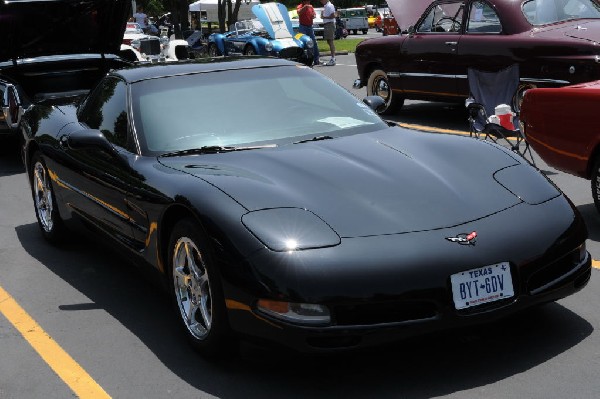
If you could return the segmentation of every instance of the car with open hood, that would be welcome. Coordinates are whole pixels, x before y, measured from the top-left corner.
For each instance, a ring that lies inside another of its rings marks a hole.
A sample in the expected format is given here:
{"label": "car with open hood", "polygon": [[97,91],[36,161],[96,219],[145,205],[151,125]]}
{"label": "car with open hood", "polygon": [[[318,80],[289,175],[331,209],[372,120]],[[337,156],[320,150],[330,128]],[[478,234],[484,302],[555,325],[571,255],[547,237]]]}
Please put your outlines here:
{"label": "car with open hood", "polygon": [[386,123],[373,111],[384,103],[377,95],[360,100],[316,70],[302,64],[272,57],[216,57],[176,63],[139,65],[110,71],[82,102],[36,105],[25,112],[21,126],[25,138],[24,161],[32,192],[33,208],[42,235],[51,243],[69,241],[74,231],[92,234],[91,246],[103,239],[157,279],[167,291],[183,336],[205,355],[218,356],[234,347],[240,337],[283,345],[300,351],[321,353],[381,345],[413,335],[492,321],[530,307],[573,294],[585,286],[591,275],[591,258],[585,246],[588,231],[578,210],[548,178],[512,151],[486,141],[448,134],[428,134]]}
{"label": "car with open hood", "polygon": [[208,43],[208,52],[210,56],[253,55],[272,56],[301,62],[306,65],[313,65],[313,49],[316,44],[309,36],[301,33],[294,33],[293,26],[287,9],[281,3],[266,3],[253,6],[252,11],[257,19],[237,21],[231,31],[224,33],[214,33],[209,36]]}
{"label": "car with open hood", "polygon": [[399,26],[401,34],[366,40],[358,45],[355,54],[359,79],[355,83],[354,88],[366,87],[367,95],[379,95],[387,102],[381,113],[393,113],[401,107],[405,99],[436,101],[462,102],[469,97],[468,68],[486,71],[498,71],[516,63],[520,69],[520,84],[514,97],[514,106],[517,111],[525,90],[536,87],[560,87],[600,79],[600,4],[593,0],[391,0],[388,4]]}
{"label": "car with open hood", "polygon": [[[0,37],[4,38],[0,49],[0,98],[2,111],[0,115],[0,135],[18,136],[20,120],[24,110],[35,104],[57,102],[84,95],[111,69],[128,65],[129,61],[120,57],[120,47],[131,5],[129,1],[95,0],[86,2],[63,0],[0,1]],[[30,21],[37,21],[33,29]]]}

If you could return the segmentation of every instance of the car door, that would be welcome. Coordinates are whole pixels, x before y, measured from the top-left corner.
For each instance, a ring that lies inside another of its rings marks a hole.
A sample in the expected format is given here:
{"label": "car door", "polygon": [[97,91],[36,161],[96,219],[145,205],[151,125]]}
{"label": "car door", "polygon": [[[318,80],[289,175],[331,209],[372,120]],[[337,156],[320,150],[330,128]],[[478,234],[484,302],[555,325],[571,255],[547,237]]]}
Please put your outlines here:
{"label": "car door", "polygon": [[[131,245],[133,233],[132,224],[135,220],[132,216],[126,200],[128,190],[135,175],[130,165],[136,157],[129,126],[127,110],[127,86],[123,81],[115,77],[106,77],[90,95],[78,112],[78,119],[82,129],[98,129],[113,147],[109,152],[106,148],[92,145],[81,148],[70,148],[68,137],[61,137],[60,142],[65,155],[65,164],[60,171],[65,184],[70,187],[69,204],[73,211],[86,221],[127,245]],[[73,130],[70,135],[77,134]]]}
{"label": "car door", "polygon": [[513,52],[523,52],[504,32],[500,17],[489,3],[484,0],[475,0],[470,3],[465,21],[465,31],[461,38],[460,45],[457,53],[456,62],[461,71],[463,78],[459,80],[459,91],[465,95],[468,94],[467,68],[471,68],[488,71],[496,71],[507,67],[515,63],[517,58],[522,58],[523,54],[519,57]]}
{"label": "car door", "polygon": [[461,39],[463,23],[464,0],[437,1],[431,5],[414,29],[410,32],[401,49],[401,58],[403,62],[400,68],[400,74],[402,85],[408,97],[413,98],[448,97],[452,98],[458,96],[456,78],[460,71],[456,64],[456,56]]}

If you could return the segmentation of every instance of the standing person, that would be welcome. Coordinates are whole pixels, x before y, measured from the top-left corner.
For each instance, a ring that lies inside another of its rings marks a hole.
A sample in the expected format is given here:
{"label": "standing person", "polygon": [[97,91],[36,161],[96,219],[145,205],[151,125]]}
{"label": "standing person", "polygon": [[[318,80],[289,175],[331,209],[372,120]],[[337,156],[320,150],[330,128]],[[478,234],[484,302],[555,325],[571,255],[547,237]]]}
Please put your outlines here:
{"label": "standing person", "polygon": [[313,65],[320,65],[320,60],[319,51],[313,27],[313,21],[316,16],[313,6],[310,4],[310,0],[302,0],[300,4],[297,7],[297,11],[299,18],[299,27],[298,31],[303,34],[308,35],[312,39],[314,44],[313,51]]}
{"label": "standing person", "polygon": [[148,19],[147,15],[143,12],[143,8],[141,5],[137,7],[137,12],[132,16],[135,20],[140,26],[144,32],[145,33],[147,33],[148,25]]}
{"label": "standing person", "polygon": [[334,42],[335,28],[335,17],[336,13],[334,5],[328,0],[320,0],[324,8],[322,13],[322,17],[324,25],[324,38],[327,42],[329,46],[331,55],[330,59],[327,63],[323,64],[327,66],[332,66],[336,65],[335,54],[335,46]]}

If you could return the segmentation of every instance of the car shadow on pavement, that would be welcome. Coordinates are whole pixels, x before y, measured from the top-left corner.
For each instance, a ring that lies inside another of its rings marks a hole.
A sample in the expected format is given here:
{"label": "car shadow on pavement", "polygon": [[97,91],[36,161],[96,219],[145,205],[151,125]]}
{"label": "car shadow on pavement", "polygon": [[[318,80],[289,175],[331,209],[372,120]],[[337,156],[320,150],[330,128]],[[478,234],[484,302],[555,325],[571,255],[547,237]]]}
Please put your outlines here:
{"label": "car shadow on pavement", "polygon": [[600,242],[600,214],[596,208],[593,202],[591,203],[577,206],[577,208],[580,212],[584,219],[588,230],[588,238],[593,241]]}
{"label": "car shadow on pavement", "polygon": [[14,175],[24,172],[25,169],[20,156],[20,150],[18,141],[16,139],[0,138],[0,177]]}
{"label": "car shadow on pavement", "polygon": [[[56,304],[60,312],[84,311],[103,309],[134,334],[177,376],[196,389],[223,398],[330,398],[334,397],[423,398],[445,395],[497,382],[535,367],[570,349],[588,337],[593,331],[592,325],[572,311],[557,303],[548,304],[487,325],[426,335],[372,350],[323,356],[310,356],[263,348],[245,343],[241,345],[240,355],[218,362],[208,362],[190,348],[176,324],[175,317],[165,295],[157,295],[160,289],[149,281],[141,281],[136,268],[115,255],[108,247],[78,237],[64,248],[55,248],[44,241],[35,223],[16,227],[16,233],[26,252],[93,302],[85,304]],[[91,326],[76,326],[83,335]]]}

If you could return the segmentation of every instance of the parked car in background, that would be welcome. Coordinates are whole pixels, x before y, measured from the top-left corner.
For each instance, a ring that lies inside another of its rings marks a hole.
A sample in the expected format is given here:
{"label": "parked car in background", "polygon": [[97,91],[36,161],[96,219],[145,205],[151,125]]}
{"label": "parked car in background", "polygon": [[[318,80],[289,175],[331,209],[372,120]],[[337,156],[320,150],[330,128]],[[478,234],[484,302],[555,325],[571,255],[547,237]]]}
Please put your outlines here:
{"label": "parked car in background", "polygon": [[368,33],[369,25],[367,13],[364,7],[359,7],[357,8],[339,9],[338,12],[340,18],[344,24],[345,28],[350,32],[355,35],[360,31],[364,34]]}
{"label": "parked car in background", "polygon": [[239,337],[277,344],[303,352],[324,353],[370,347],[425,333],[493,321],[516,312],[575,293],[589,283],[592,262],[585,246],[588,230],[574,205],[539,171],[504,148],[466,137],[428,134],[386,124],[373,110],[384,102],[380,97],[366,97],[363,102],[322,74],[299,63],[274,58],[234,57],[163,65],[149,64],[108,72],[83,101],[35,105],[23,115],[25,175],[31,186],[34,208],[41,234],[51,243],[70,240],[72,232],[92,234],[91,246],[104,239],[154,276],[166,290],[184,338],[205,355],[216,357],[233,350]]}
{"label": "parked car in background", "polygon": [[405,99],[463,102],[469,95],[467,76],[467,68],[496,71],[513,64],[519,64],[521,83],[515,97],[515,106],[519,103],[525,90],[535,87],[557,87],[600,79],[600,51],[597,44],[600,39],[600,7],[595,0],[445,0],[428,1],[397,0],[387,2],[394,15],[403,17],[398,21],[401,34],[367,40],[358,45],[355,53],[359,78],[354,87],[366,87],[367,94],[381,96],[387,102],[381,113],[393,113],[401,107]]}
{"label": "parked car in background", "polygon": [[[125,29],[126,17],[131,11],[131,3],[127,1],[113,1],[95,0],[83,2],[71,2],[47,0],[0,2],[0,36],[4,39],[0,50],[0,136],[21,137],[20,124],[24,110],[29,109],[38,104],[52,105],[82,97],[110,70],[128,66],[132,63],[119,55]],[[31,25],[31,21],[36,21],[34,30],[22,28]]]}
{"label": "parked car in background", "polygon": [[127,22],[125,30],[122,43],[126,45],[130,45],[132,41],[137,39],[144,38],[147,36],[143,31],[141,27],[138,23],[132,22]]}
{"label": "parked car in background", "polygon": [[253,6],[252,10],[258,19],[236,22],[232,31],[224,33],[214,33],[209,36],[208,43],[208,52],[210,56],[251,55],[258,55],[271,56],[298,61],[311,66],[313,62],[313,49],[316,44],[309,36],[299,33],[294,34],[292,24],[287,9],[280,3],[264,3]]}
{"label": "parked car in background", "polygon": [[591,190],[595,206],[600,213],[600,119],[595,117],[600,101],[600,80],[586,83],[558,88],[540,88],[527,90],[522,104],[520,116],[521,125],[529,143],[540,157],[549,165],[564,172],[578,176],[591,181]]}
{"label": "parked car in background", "polygon": [[[324,27],[323,22],[321,15],[323,8],[314,8],[316,16],[313,20],[313,30],[316,36],[323,36]],[[295,9],[288,12],[288,16],[289,15],[292,22],[293,30],[294,33],[298,33],[299,21],[299,17]]]}

